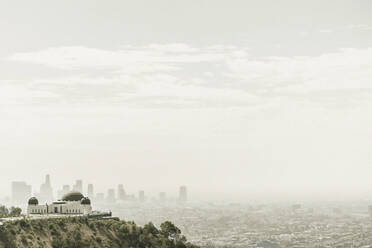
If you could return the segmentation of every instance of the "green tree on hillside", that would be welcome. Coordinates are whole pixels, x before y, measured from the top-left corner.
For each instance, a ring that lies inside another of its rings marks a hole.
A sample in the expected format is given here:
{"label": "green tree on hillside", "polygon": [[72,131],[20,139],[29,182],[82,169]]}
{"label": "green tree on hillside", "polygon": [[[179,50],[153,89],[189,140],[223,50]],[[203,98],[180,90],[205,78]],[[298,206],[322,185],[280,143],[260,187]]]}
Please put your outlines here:
{"label": "green tree on hillside", "polygon": [[7,217],[9,213],[9,211],[5,206],[1,205],[0,206],[0,217]]}
{"label": "green tree on hillside", "polygon": [[10,217],[17,217],[21,215],[22,209],[18,207],[12,207],[9,209],[6,207],[2,205],[0,205],[0,218],[3,217],[1,218]]}
{"label": "green tree on hillside", "polygon": [[22,209],[18,207],[11,207],[9,211],[9,216],[14,217],[20,216],[21,215]]}

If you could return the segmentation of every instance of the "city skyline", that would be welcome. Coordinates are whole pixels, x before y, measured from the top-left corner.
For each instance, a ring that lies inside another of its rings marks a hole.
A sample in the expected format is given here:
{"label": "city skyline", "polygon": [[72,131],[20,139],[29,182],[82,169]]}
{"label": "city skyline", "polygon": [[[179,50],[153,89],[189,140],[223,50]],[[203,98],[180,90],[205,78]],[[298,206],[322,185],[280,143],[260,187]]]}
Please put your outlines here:
{"label": "city skyline", "polygon": [[[165,192],[146,192],[143,190],[138,190],[138,196],[133,192],[127,193],[123,184],[117,184],[117,191],[113,188],[108,188],[102,192],[95,192],[94,184],[90,183],[86,183],[81,179],[76,179],[72,185],[64,184],[60,187],[53,187],[49,173],[45,177],[45,182],[40,184],[40,191],[34,189],[24,181],[12,181],[11,186],[10,199],[10,203],[23,206],[30,197],[37,197],[41,203],[46,202],[50,202],[62,199],[63,196],[72,192],[78,192],[85,195],[91,199],[98,199],[99,204],[103,201],[113,204],[117,202],[132,201],[144,202],[150,200],[164,201],[173,200],[179,201],[181,203],[185,203],[188,201],[187,192],[187,186],[180,186],[178,192],[177,196],[170,194],[170,198],[167,198]],[[169,195],[172,191],[168,191]]]}

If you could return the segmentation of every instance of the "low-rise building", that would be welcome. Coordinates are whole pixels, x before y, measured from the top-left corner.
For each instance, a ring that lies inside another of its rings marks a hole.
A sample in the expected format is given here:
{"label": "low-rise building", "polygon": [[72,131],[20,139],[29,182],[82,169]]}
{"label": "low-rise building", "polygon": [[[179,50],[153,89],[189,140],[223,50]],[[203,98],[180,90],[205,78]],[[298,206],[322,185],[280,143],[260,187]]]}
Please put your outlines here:
{"label": "low-rise building", "polygon": [[28,202],[27,213],[28,215],[39,214],[67,214],[76,215],[78,214],[83,215],[87,215],[92,213],[91,201],[88,197],[84,197],[80,192],[71,192],[64,195],[61,200],[56,201],[49,204],[47,203],[43,205],[39,205],[38,199],[35,197],[30,198]]}

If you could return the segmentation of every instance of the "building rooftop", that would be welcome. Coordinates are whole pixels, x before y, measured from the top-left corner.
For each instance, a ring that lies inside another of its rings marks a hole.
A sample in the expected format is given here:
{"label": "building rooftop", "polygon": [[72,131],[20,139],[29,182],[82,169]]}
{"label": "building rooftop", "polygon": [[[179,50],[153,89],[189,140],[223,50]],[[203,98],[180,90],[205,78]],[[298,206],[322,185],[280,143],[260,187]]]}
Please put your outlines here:
{"label": "building rooftop", "polygon": [[84,198],[83,194],[79,192],[75,191],[65,194],[62,198],[62,201],[79,201]]}

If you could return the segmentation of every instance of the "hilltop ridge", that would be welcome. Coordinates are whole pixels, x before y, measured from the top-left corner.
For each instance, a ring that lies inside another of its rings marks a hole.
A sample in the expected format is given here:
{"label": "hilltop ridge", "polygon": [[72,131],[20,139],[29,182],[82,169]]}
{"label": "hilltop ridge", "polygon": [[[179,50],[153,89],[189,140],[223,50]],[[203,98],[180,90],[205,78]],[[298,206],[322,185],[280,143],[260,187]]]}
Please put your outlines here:
{"label": "hilltop ridge", "polygon": [[0,228],[0,248],[20,248],[24,247],[63,248],[105,247],[116,248],[142,247],[165,248],[199,248],[187,242],[180,230],[169,221],[162,223],[159,228],[155,227],[151,222],[142,227],[138,226],[133,222],[129,222],[117,219],[103,219],[97,220],[84,217],[67,217],[69,218],[47,219],[24,219],[4,223]]}

